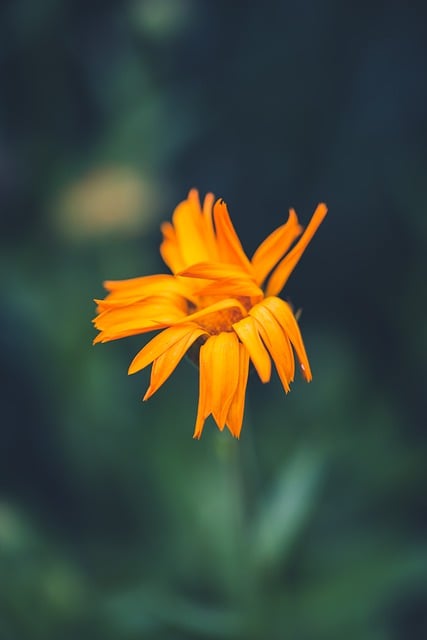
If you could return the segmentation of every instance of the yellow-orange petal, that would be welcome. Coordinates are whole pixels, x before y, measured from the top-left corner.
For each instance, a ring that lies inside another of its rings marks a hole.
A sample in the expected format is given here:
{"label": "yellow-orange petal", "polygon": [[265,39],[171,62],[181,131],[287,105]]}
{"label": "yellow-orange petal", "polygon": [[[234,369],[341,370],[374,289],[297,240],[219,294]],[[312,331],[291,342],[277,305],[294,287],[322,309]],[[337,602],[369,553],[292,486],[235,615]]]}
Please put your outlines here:
{"label": "yellow-orange petal", "polygon": [[103,285],[108,291],[112,292],[120,290],[124,292],[128,289],[133,290],[144,290],[152,285],[157,285],[166,287],[169,285],[173,286],[174,276],[167,274],[161,274],[157,275],[150,275],[118,280],[108,280],[104,281]]}
{"label": "yellow-orange petal", "polygon": [[206,317],[212,314],[228,309],[237,308],[244,317],[246,315],[246,311],[242,304],[238,300],[234,298],[228,298],[210,305],[191,314],[187,315],[186,321],[200,321]]}
{"label": "yellow-orange petal", "polygon": [[[205,421],[211,412],[210,405],[208,401],[208,388],[209,388],[211,372],[210,367],[210,363],[203,353],[203,359],[199,352],[199,395],[197,413],[193,438],[200,439],[204,426]],[[211,339],[209,337],[205,344],[201,347],[200,352]]]}
{"label": "yellow-orange petal", "polygon": [[239,366],[239,344],[237,336],[234,332],[222,332],[209,338],[200,349],[200,365],[208,382],[205,410],[212,414],[220,431],[224,428],[228,412],[238,384]]}
{"label": "yellow-orange petal", "polygon": [[165,295],[163,296],[153,296],[141,301],[129,304],[125,301],[122,305],[114,306],[105,310],[100,312],[94,319],[94,323],[97,328],[102,329],[130,321],[135,323],[135,329],[140,320],[152,319],[156,320],[159,314],[177,315],[177,317],[182,317],[188,308],[186,300],[180,296],[172,295]]}
{"label": "yellow-orange petal", "polygon": [[156,323],[141,329],[123,331],[123,332],[102,331],[93,339],[93,344],[103,343],[135,335],[140,335],[151,331],[158,330],[162,328],[168,324],[163,325]]}
{"label": "yellow-orange petal", "polygon": [[129,304],[129,300],[138,299],[142,299],[152,295],[179,294],[177,295],[187,296],[189,292],[187,285],[192,283],[187,280],[168,274],[161,274],[157,275],[139,277],[125,280],[113,281],[104,281],[104,287],[110,292],[106,297],[104,302],[113,305],[117,304]]}
{"label": "yellow-orange petal", "polygon": [[256,370],[262,382],[265,383],[269,381],[271,376],[271,359],[260,337],[255,319],[248,315],[247,317],[232,325],[234,330],[245,347]]}
{"label": "yellow-orange petal", "polygon": [[261,302],[253,307],[249,313],[257,321],[258,329],[265,344],[275,364],[279,377],[286,392],[290,389],[289,383],[293,381],[295,364],[292,349],[289,341],[282,328],[272,313]]}
{"label": "yellow-orange petal", "polygon": [[164,330],[153,338],[140,350],[131,363],[128,370],[129,375],[136,373],[147,366],[156,359],[169,350],[172,346],[183,338],[191,334],[195,340],[206,332],[195,325],[185,323],[170,327]]}
{"label": "yellow-orange petal", "polygon": [[174,211],[172,218],[173,224],[176,234],[176,238],[185,266],[214,259],[210,252],[210,240],[207,236],[207,230],[200,203],[198,192],[195,188],[189,191],[188,198],[179,204]]}
{"label": "yellow-orange petal", "polygon": [[113,340],[117,338],[162,328],[182,321],[186,316],[186,309],[179,301],[174,301],[169,298],[153,297],[146,301],[104,311],[97,316],[94,320],[95,327],[103,333],[102,341],[98,336],[94,342]]}
{"label": "yellow-orange petal", "polygon": [[198,278],[210,280],[219,280],[225,278],[248,278],[248,273],[240,266],[232,263],[218,262],[199,262],[201,263],[196,263],[188,267],[178,274],[177,275],[193,278]]}
{"label": "yellow-orange petal", "polygon": [[205,196],[203,206],[203,220],[205,232],[204,235],[206,244],[211,260],[218,261],[219,257],[218,249],[213,221],[213,205],[215,197],[213,193],[207,193]]}
{"label": "yellow-orange petal", "polygon": [[180,271],[185,268],[186,263],[182,255],[180,245],[178,244],[177,235],[173,226],[170,222],[163,222],[161,225],[161,231],[163,236],[163,240],[160,246],[160,253],[163,260],[173,273]]}
{"label": "yellow-orange petal", "polygon": [[280,293],[287,281],[290,275],[300,259],[307,246],[325,217],[327,213],[327,208],[325,204],[321,202],[317,207],[308,225],[303,234],[297,243],[283,259],[274,270],[269,279],[266,291],[266,296],[275,296]]}
{"label": "yellow-orange petal", "polygon": [[212,361],[212,386],[210,391],[212,406],[212,414],[220,430],[225,426],[226,418],[237,387],[239,374],[239,343],[236,334],[232,332],[224,332],[216,335],[213,346]]}
{"label": "yellow-orange petal", "polygon": [[175,369],[181,360],[198,337],[205,332],[195,329],[190,329],[186,335],[172,345],[163,353],[154,360],[151,373],[150,384],[143,399],[144,401],[151,397],[169,377]]}
{"label": "yellow-orange petal", "polygon": [[193,295],[212,296],[232,296],[239,297],[262,298],[264,295],[262,290],[249,278],[242,279],[234,278],[229,278],[209,283],[202,286],[198,290],[194,289]]}
{"label": "yellow-orange petal", "polygon": [[186,278],[193,278],[199,280],[200,286],[195,285],[191,291],[189,283],[186,285],[193,295],[223,295],[240,297],[243,296],[263,296],[263,292],[243,268],[238,265],[227,263],[215,262],[213,263],[198,263],[182,271],[179,275]]}
{"label": "yellow-orange petal", "polygon": [[137,314],[142,318],[152,317],[156,310],[179,310],[185,313],[188,308],[188,301],[192,296],[184,296],[174,293],[168,293],[167,291],[160,295],[149,295],[145,297],[112,299],[108,297],[103,300],[98,300],[97,310],[98,314],[94,320],[95,326],[98,323],[112,323],[120,319]]}
{"label": "yellow-orange petal", "polygon": [[289,211],[289,217],[286,223],[274,230],[259,246],[255,252],[251,260],[256,276],[256,282],[261,285],[269,273],[272,269],[288,250],[291,245],[302,232],[302,229],[295,211],[292,207]]}
{"label": "yellow-orange petal", "polygon": [[222,261],[239,265],[249,274],[253,276],[253,269],[249,260],[244,251],[238,236],[231,221],[225,201],[221,199],[216,201],[214,208],[214,220],[220,260]]}
{"label": "yellow-orange petal", "polygon": [[239,363],[238,384],[231,403],[226,420],[226,425],[234,437],[239,438],[242,426],[243,420],[245,401],[245,396],[248,377],[249,365],[249,356],[244,344],[239,344]]}
{"label": "yellow-orange petal", "polygon": [[270,297],[263,300],[263,305],[271,311],[289,338],[297,354],[301,367],[302,373],[307,382],[312,381],[312,374],[301,333],[296,319],[289,304],[277,297]]}

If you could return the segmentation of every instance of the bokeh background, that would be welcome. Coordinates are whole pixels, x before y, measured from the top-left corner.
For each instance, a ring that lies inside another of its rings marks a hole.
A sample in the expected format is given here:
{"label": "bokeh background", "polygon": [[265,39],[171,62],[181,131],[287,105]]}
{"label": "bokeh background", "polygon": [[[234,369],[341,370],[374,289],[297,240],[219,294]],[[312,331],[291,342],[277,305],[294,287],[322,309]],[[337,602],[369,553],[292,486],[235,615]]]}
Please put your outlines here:
{"label": "bokeh background", "polygon": [[[1,99],[0,104],[1,307],[0,588],[0,640],[159,639],[419,640],[427,637],[427,548],[425,396],[426,333],[427,51],[425,3],[371,3],[168,0],[83,1],[15,0],[0,4]],[[147,404],[140,401],[148,382],[148,371],[128,378],[127,365],[146,339],[137,337],[92,348],[93,298],[103,296],[102,281],[166,271],[159,258],[160,225],[192,186],[224,197],[248,253],[295,208],[305,224],[319,201],[327,201],[330,213],[291,278],[284,295],[302,312],[301,323],[315,378],[309,386],[298,380],[286,398],[276,378],[266,387],[251,377],[243,432],[239,444],[208,421],[201,442],[192,439],[197,397],[197,372],[187,361]]]}

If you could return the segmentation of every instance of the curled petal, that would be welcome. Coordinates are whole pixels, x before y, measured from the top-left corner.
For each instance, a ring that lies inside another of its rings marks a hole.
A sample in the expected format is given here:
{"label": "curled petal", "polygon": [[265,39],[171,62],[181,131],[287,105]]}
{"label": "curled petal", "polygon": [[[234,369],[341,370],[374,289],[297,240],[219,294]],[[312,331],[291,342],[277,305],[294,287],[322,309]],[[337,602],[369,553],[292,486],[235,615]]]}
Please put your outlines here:
{"label": "curled petal", "polygon": [[121,293],[126,296],[130,291],[132,295],[134,292],[150,293],[155,293],[159,291],[170,290],[175,291],[179,283],[173,275],[163,274],[157,275],[145,276],[121,280],[108,280],[103,283],[105,288],[112,293]]}
{"label": "curled petal", "polygon": [[205,233],[205,243],[211,260],[218,261],[219,257],[218,249],[213,222],[213,211],[214,195],[211,193],[207,193],[204,200],[203,207],[203,218]]}
{"label": "curled petal", "polygon": [[190,330],[186,335],[170,346],[168,350],[164,352],[154,360],[151,373],[150,385],[143,399],[144,401],[151,397],[170,376],[197,338],[204,333],[196,330]]}
{"label": "curled petal", "polygon": [[216,201],[214,208],[214,219],[218,246],[220,261],[229,262],[239,265],[249,274],[253,276],[253,269],[251,264],[243,249],[237,234],[231,221],[226,204],[222,199]]}
{"label": "curled petal", "polygon": [[218,260],[218,250],[212,220],[212,207],[214,199],[213,194],[209,193],[205,196],[202,211],[198,190],[191,189],[186,200],[182,201],[176,208],[172,216],[173,224],[166,222],[162,224],[163,241],[160,248],[162,258],[174,274],[181,271],[187,266],[195,262],[207,260]]}
{"label": "curled petal", "polygon": [[224,296],[228,297],[233,296],[238,297],[263,298],[263,292],[250,278],[243,279],[231,278],[213,282],[209,284],[202,286],[197,292],[198,295],[207,296]]}
{"label": "curled petal", "polygon": [[271,371],[271,361],[267,351],[260,337],[255,318],[248,316],[237,323],[233,324],[233,328],[236,333],[245,347],[262,382],[264,383],[270,381]]}
{"label": "curled petal", "polygon": [[195,340],[206,332],[195,325],[187,323],[171,327],[166,329],[157,335],[144,346],[135,357],[129,367],[128,374],[134,374],[147,366],[152,362],[166,352],[170,353],[171,348],[179,341],[190,336]]}
{"label": "curled petal", "polygon": [[251,261],[254,268],[258,284],[262,284],[265,279],[271,270],[288,250],[294,241],[302,232],[302,228],[298,221],[296,213],[294,209],[290,209],[288,221],[283,225],[274,230],[260,245],[255,252]]}
{"label": "curled petal", "polygon": [[238,300],[234,298],[228,298],[215,303],[210,305],[191,314],[187,315],[186,320],[189,321],[193,321],[195,320],[200,321],[207,316],[211,315],[215,313],[234,308],[238,309],[243,316],[246,315],[246,311],[242,304]]}
{"label": "curled petal", "polygon": [[301,370],[307,382],[311,381],[312,377],[311,369],[300,330],[296,319],[289,304],[277,297],[270,297],[263,300],[263,305],[268,308],[280,324],[286,334],[289,338],[295,350],[301,365]]}
{"label": "curled petal", "polygon": [[225,278],[248,278],[248,274],[244,269],[235,264],[222,262],[201,262],[192,265],[179,273],[179,275],[194,278],[200,278],[210,280],[219,280]]}
{"label": "curled petal", "polygon": [[127,335],[132,335],[162,328],[166,326],[175,324],[186,318],[187,303],[180,298],[174,299],[167,297],[152,297],[145,301],[118,307],[101,312],[94,320],[95,327],[103,333],[96,337],[94,342],[104,342],[117,339]]}
{"label": "curled petal", "polygon": [[300,239],[297,243],[278,265],[270,276],[267,287],[266,296],[275,296],[282,290],[293,270],[299,261],[302,255],[327,213],[327,208],[325,204],[321,202],[317,207],[308,225]]}
{"label": "curled petal", "polygon": [[165,263],[174,274],[185,268],[186,264],[180,248],[175,230],[172,224],[168,222],[164,222],[161,226],[161,231],[163,235],[163,240],[160,246],[160,253]]}
{"label": "curled petal", "polygon": [[111,291],[104,300],[94,300],[98,305],[98,312],[127,305],[155,296],[164,298],[170,296],[172,297],[177,296],[191,300],[193,297],[194,284],[193,280],[167,275],[133,279],[133,281],[127,281],[127,285],[121,286],[121,282],[107,281],[104,285]]}
{"label": "curled petal", "polygon": [[261,302],[253,307],[249,313],[257,321],[258,329],[265,344],[275,364],[279,377],[286,392],[290,390],[289,383],[293,381],[295,364],[292,350],[288,339],[279,323],[266,306]]}
{"label": "curled petal", "polygon": [[200,349],[200,385],[199,408],[194,435],[195,438],[200,437],[203,427],[204,421],[208,415],[212,414],[220,430],[224,428],[229,410],[238,385],[239,373],[239,344],[236,334],[232,332],[222,332],[209,338]]}
{"label": "curled petal", "polygon": [[226,426],[235,438],[239,438],[242,426],[243,420],[245,401],[245,397],[249,368],[249,356],[247,351],[243,344],[239,344],[239,360],[238,383],[230,406],[226,420]]}
{"label": "curled petal", "polygon": [[208,389],[210,373],[209,363],[203,352],[203,359],[202,356],[202,350],[211,339],[209,337],[205,344],[201,347],[199,355],[199,396],[197,413],[195,427],[193,435],[193,438],[200,439],[202,434],[205,421],[210,413],[210,406],[208,402]]}

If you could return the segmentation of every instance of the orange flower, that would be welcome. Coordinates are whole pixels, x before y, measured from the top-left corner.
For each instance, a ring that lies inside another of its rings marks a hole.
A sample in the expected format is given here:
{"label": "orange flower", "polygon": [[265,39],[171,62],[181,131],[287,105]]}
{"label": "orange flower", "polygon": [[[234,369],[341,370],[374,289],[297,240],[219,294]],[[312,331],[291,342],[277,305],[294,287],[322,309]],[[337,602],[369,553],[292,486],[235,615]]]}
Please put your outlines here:
{"label": "orange flower", "polygon": [[[327,212],[326,204],[318,205],[304,233],[294,210],[290,209],[288,221],[269,235],[259,246],[250,261],[245,253],[230,219],[225,202],[221,199],[214,204],[214,194],[207,194],[201,207],[198,191],[193,188],[185,200],[176,207],[171,222],[162,224],[163,241],[160,248],[162,258],[173,274],[155,275],[103,283],[109,292],[104,300],[96,300],[98,315],[93,321],[99,332],[93,343],[104,342],[156,330],[162,330],[136,355],[129,368],[129,375],[139,371],[152,363],[151,378],[144,400],[152,396],[168,378],[186,353],[199,365],[199,399],[194,438],[200,438],[206,418],[211,414],[221,431],[226,425],[234,437],[239,437],[243,419],[246,387],[250,360],[263,383],[270,380],[272,358],[284,389],[287,393],[294,378],[295,364],[293,350],[297,355],[304,378],[309,381],[313,378],[298,324],[290,305],[278,296]],[[290,248],[300,235],[298,242]]]}

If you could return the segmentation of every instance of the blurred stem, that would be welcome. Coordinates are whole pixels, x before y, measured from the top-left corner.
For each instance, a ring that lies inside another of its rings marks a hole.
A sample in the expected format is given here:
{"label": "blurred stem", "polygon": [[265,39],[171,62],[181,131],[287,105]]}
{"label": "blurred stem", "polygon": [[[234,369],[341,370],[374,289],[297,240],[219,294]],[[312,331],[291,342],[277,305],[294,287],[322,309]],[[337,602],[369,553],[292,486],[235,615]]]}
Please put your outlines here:
{"label": "blurred stem", "polygon": [[232,597],[249,612],[251,604],[257,596],[257,582],[251,555],[251,549],[253,526],[253,522],[259,507],[259,470],[254,441],[253,426],[251,422],[249,407],[247,407],[243,431],[240,440],[225,437],[224,433],[219,435],[218,440],[222,463],[223,483],[225,494],[224,498],[229,505],[230,513],[228,537],[230,541],[230,588]]}

